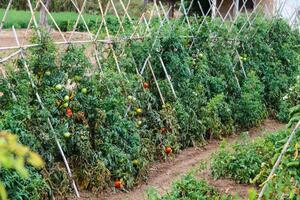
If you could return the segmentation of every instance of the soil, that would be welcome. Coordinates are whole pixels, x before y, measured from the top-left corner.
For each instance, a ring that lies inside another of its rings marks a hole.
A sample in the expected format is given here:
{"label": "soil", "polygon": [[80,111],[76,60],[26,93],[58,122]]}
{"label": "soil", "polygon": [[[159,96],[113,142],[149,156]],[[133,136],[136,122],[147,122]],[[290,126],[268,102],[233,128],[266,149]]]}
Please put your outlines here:
{"label": "soil", "polygon": [[[13,47],[14,49],[0,50],[0,61],[2,57],[3,58],[4,58],[17,51],[19,49],[15,49],[16,46],[17,47],[16,39],[15,39],[13,31],[10,29],[5,29],[0,32],[0,48],[2,48]],[[16,31],[19,41],[21,45],[26,45],[31,44],[30,39],[33,34],[33,30],[26,31],[26,29],[18,29]],[[85,32],[75,32],[72,36],[71,41],[81,41],[90,40],[89,34]],[[50,34],[51,38],[56,42],[63,42],[64,40],[63,38],[59,32],[51,29]],[[91,49],[93,49],[91,45],[92,44],[86,44],[87,48],[86,51],[86,55],[92,55]],[[71,35],[71,32],[65,32],[61,33],[63,34],[66,40],[68,40]],[[91,59],[91,63],[96,64],[95,63],[94,59]],[[60,50],[62,49],[64,48],[60,48]]]}
{"label": "soil", "polygon": [[[170,188],[173,181],[178,179],[182,176],[194,169],[200,166],[200,163],[209,161],[212,154],[218,150],[221,140],[212,140],[208,144],[201,148],[189,148],[181,152],[171,159],[164,162],[153,163],[150,168],[147,181],[139,185],[132,190],[124,192],[118,191],[110,191],[96,196],[87,192],[81,192],[81,199],[114,200],[141,200],[146,199],[145,194],[150,187],[155,188],[158,192],[161,195],[167,192]],[[246,199],[247,197],[247,190],[254,186],[243,184],[238,184],[231,180],[225,179],[214,180],[211,176],[208,169],[197,174],[197,178],[205,179],[212,185],[217,188],[220,192],[235,195],[233,194],[238,194],[241,198]],[[253,138],[261,136],[266,133],[276,131],[282,129],[284,125],[274,120],[267,119],[261,126],[252,128],[248,132],[250,138]],[[228,143],[233,143],[241,138],[237,135],[233,135],[226,139]]]}
{"label": "soil", "polygon": [[[4,29],[0,34],[0,47],[10,47],[17,46],[13,31],[10,29]],[[21,44],[25,45],[26,44],[30,44],[30,38],[32,35],[32,30],[29,30],[27,34],[26,31],[26,29],[20,29],[16,30],[17,35]],[[74,32],[73,36],[72,37],[72,41],[81,40],[89,40],[90,38],[88,33],[84,32]],[[58,31],[51,30],[50,33],[52,39],[57,42],[62,42],[64,41],[62,37]],[[67,41],[71,34],[71,32],[62,32]]]}

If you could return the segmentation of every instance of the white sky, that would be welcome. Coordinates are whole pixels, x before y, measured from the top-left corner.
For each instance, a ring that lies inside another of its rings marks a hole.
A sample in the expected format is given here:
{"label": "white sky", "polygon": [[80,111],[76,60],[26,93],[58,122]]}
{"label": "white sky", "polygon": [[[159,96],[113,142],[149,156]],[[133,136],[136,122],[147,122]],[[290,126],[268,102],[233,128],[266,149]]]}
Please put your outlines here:
{"label": "white sky", "polygon": [[286,1],[282,10],[282,16],[284,16],[284,17],[289,19],[289,18],[293,17],[293,14],[294,16],[296,10],[298,9],[299,11],[300,7],[300,0],[278,0],[278,5],[282,5],[282,2]]}

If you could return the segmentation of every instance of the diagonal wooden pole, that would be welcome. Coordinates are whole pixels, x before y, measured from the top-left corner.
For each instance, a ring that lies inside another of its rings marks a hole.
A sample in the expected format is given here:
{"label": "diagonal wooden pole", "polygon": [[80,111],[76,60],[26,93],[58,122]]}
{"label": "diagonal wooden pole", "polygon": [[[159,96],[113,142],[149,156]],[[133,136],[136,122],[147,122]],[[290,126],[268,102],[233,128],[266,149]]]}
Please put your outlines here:
{"label": "diagonal wooden pole", "polygon": [[283,147],[283,148],[272,169],[267,179],[264,183],[264,185],[259,194],[257,200],[261,200],[263,197],[264,193],[268,186],[268,182],[272,179],[283,158],[283,157],[287,151],[289,146],[296,134],[300,127],[300,121],[298,121],[298,122],[292,131],[287,141]]}

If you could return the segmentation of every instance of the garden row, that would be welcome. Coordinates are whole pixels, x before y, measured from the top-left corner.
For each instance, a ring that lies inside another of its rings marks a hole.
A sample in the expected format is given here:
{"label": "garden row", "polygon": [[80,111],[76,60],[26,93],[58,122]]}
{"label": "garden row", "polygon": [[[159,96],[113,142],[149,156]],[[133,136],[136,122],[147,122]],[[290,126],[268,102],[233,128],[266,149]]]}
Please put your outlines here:
{"label": "garden row", "polygon": [[[291,141],[274,175],[268,182],[267,180],[272,168],[277,160],[292,131],[300,118],[300,107],[299,103],[300,89],[300,76],[298,76],[295,84],[286,94],[286,101],[293,102],[299,104],[290,109],[289,117],[290,119],[289,124],[284,129],[264,135],[253,140],[250,139],[247,134],[241,136],[241,140],[230,146],[225,141],[220,145],[220,149],[213,155],[210,161],[210,169],[211,175],[216,179],[224,178],[233,180],[240,184],[248,184],[257,190],[253,189],[249,189],[247,199],[252,200],[257,199],[258,195],[258,190],[267,183],[267,188],[263,195],[263,199],[269,200],[274,199],[298,199],[300,195],[300,172],[299,141],[300,133],[297,129],[295,136]],[[204,199],[241,199],[238,195],[233,196],[220,193],[215,188],[211,186],[204,180],[195,178],[199,169],[201,173],[203,166],[186,175],[180,180],[173,183],[173,186],[169,192],[161,197],[153,189],[149,189],[148,194],[148,200],[192,199],[200,197]]]}
{"label": "garden row", "polygon": [[283,157],[279,166],[271,180],[266,182],[271,170],[278,158],[293,129],[300,119],[300,106],[299,101],[300,87],[300,76],[298,76],[295,84],[286,94],[286,101],[298,104],[290,109],[289,115],[290,119],[289,123],[286,129],[273,133],[267,135],[261,138],[258,138],[253,141],[244,140],[248,142],[238,143],[231,148],[227,148],[223,145],[220,151],[213,156],[211,163],[211,169],[212,175],[216,178],[230,178],[239,183],[250,183],[260,187],[267,183],[267,189],[264,194],[264,199],[280,199],[284,198],[291,199],[295,199],[299,198],[300,192],[300,170],[299,143],[300,131],[297,129],[295,136],[291,141],[284,156]]}
{"label": "garden row", "polygon": [[[114,44],[113,49],[99,44],[101,70],[92,65],[81,47],[69,46],[65,52],[59,53],[46,33],[34,41],[43,44],[27,52],[27,59],[18,60],[17,67],[7,65],[8,79],[0,78],[1,94],[0,129],[10,131],[18,135],[21,142],[40,154],[48,165],[41,172],[30,168],[30,179],[22,180],[17,173],[2,168],[0,178],[4,183],[11,199],[44,199],[53,195],[67,195],[71,189],[68,177],[54,139],[58,138],[68,159],[76,181],[81,188],[97,192],[114,185],[118,188],[131,188],[147,177],[148,166],[152,161],[164,159],[185,148],[203,143],[207,139],[224,137],[238,130],[257,125],[268,115],[283,120],[288,120],[288,108],[296,102],[282,99],[295,81],[299,65],[299,47],[300,39],[298,33],[290,29],[287,23],[280,19],[270,20],[258,18],[252,22],[251,27],[247,27],[238,33],[247,18],[240,18],[230,30],[230,24],[221,25],[221,21],[215,20],[205,22],[198,32],[199,23],[193,22],[191,28],[182,25],[182,19],[177,19],[160,28],[158,21],[151,23],[153,37]],[[28,64],[36,88],[32,88],[24,63]],[[41,108],[36,97],[37,91],[46,109]],[[48,127],[47,116],[51,119],[55,132]],[[144,66],[145,71],[142,75],[135,72]],[[149,64],[143,64],[150,53]],[[162,61],[167,69],[168,77],[162,66]],[[17,101],[13,99],[11,92],[15,93]],[[181,37],[191,34],[195,37]],[[142,26],[138,31],[142,32]]]}

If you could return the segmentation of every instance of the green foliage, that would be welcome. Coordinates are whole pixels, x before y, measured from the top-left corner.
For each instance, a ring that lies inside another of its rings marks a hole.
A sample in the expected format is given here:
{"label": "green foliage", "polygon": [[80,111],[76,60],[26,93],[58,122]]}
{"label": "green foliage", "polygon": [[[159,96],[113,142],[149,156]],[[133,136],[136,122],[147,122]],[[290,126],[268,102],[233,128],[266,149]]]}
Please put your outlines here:
{"label": "green foliage", "polygon": [[[300,190],[299,186],[300,180],[300,175],[299,171],[300,167],[299,148],[299,139],[300,137],[299,130],[296,130],[296,134],[289,145],[286,152],[281,160],[280,164],[275,174],[272,179],[267,182],[267,189],[263,195],[265,199],[275,199],[282,198],[293,199],[297,199],[300,194]],[[288,139],[287,139],[291,132],[292,131],[288,130],[284,134],[280,135],[282,138],[276,138],[274,155],[272,159],[267,163],[264,166],[254,180],[257,182],[262,179],[265,180],[269,174],[272,168],[279,156],[282,151],[284,146]],[[290,119],[289,126],[292,127],[299,122],[299,104],[291,109],[290,114]]]}
{"label": "green foliage", "polygon": [[[9,71],[7,80],[0,76],[0,129],[14,131],[19,137],[21,142],[39,153],[47,163],[44,173],[33,172],[34,177],[43,177],[51,187],[53,194],[66,195],[69,191],[67,174],[63,167],[62,160],[54,140],[55,136],[59,140],[75,174],[75,178],[81,188],[96,191],[110,186],[112,181],[121,180],[124,187],[130,188],[146,177],[149,163],[157,159],[162,160],[173,156],[165,152],[165,147],[171,147],[173,153],[190,146],[198,145],[211,138],[221,138],[230,134],[238,128],[242,129],[257,125],[269,114],[273,116],[293,103],[280,108],[282,97],[295,79],[299,60],[296,55],[300,51],[292,45],[299,45],[299,37],[286,23],[276,19],[271,21],[258,18],[253,24],[254,28],[237,36],[237,30],[246,19],[240,17],[230,33],[227,25],[220,26],[221,21],[217,19],[204,24],[198,33],[199,23],[192,23],[192,29],[182,25],[182,20],[175,19],[162,28],[155,17],[149,27],[152,34],[150,38],[113,44],[114,53],[105,45],[98,44],[100,69],[92,65],[84,53],[85,47],[69,45],[65,52],[58,51],[47,34],[42,31],[41,39],[36,37],[33,41],[42,44],[28,52],[28,60],[18,60],[18,69]],[[215,177],[223,176],[233,178],[239,182],[248,182],[258,174],[262,162],[267,162],[273,156],[274,142],[262,139],[252,143],[236,144],[229,152],[224,149],[214,157],[212,165]],[[113,16],[109,21],[109,31],[114,35],[120,28]],[[206,184],[190,179],[193,195],[202,195],[195,189]],[[27,73],[24,66],[27,61],[36,88],[31,87]],[[176,99],[160,61],[164,63],[177,98]],[[144,35],[147,30],[142,23],[137,30],[137,34]],[[38,92],[46,109],[42,109],[37,100],[36,92]],[[51,132],[47,120],[49,116],[56,132]],[[131,35],[134,27],[127,25],[125,34]],[[11,92],[16,93],[17,101],[12,101]],[[235,35],[240,41],[234,44],[231,40]],[[149,54],[151,65],[144,63]],[[145,66],[143,75],[136,74]],[[259,30],[254,39],[252,36],[255,29]],[[195,38],[179,37],[194,34]],[[101,38],[105,36],[104,28],[100,34]],[[283,33],[289,37],[280,38]],[[272,32],[266,30],[270,25]],[[236,51],[242,56],[237,58]],[[148,87],[143,87],[144,83],[148,83]],[[212,31],[215,38],[211,39]],[[163,95],[159,94],[158,86]],[[165,101],[163,105],[161,98]],[[291,54],[291,58],[286,57]]]}
{"label": "green foliage", "polygon": [[228,195],[223,195],[217,192],[217,190],[208,184],[206,181],[202,180],[197,180],[194,175],[195,174],[190,173],[182,178],[181,180],[174,182],[171,191],[169,192],[165,195],[160,198],[158,196],[155,192],[150,190],[148,193],[148,199],[151,200],[182,200],[186,199],[209,200],[230,200],[234,199],[234,198]]}
{"label": "green foliage", "polygon": [[[0,171],[1,169],[0,180],[3,182],[0,182],[0,199],[6,200],[8,196],[13,199],[40,199],[44,195],[42,191],[48,189],[46,184],[41,177],[34,172],[33,168],[26,169],[25,164],[27,163],[31,165],[36,168],[40,168],[44,166],[44,163],[39,155],[29,150],[29,148],[24,146],[19,143],[16,136],[11,134],[7,132],[1,131],[0,134]],[[24,187],[16,187],[16,185],[20,185]],[[8,194],[6,193],[6,189],[8,190]],[[24,178],[28,178],[25,181]]]}
{"label": "green foliage", "polygon": [[246,141],[239,143],[234,144],[231,149],[225,148],[225,145],[221,146],[220,151],[214,154],[211,161],[211,167],[212,175],[216,178],[224,177],[233,179],[239,183],[250,183],[260,171],[262,163],[268,162],[274,155],[275,144],[267,138],[259,138],[251,142]]}
{"label": "green foliage", "polygon": [[264,89],[262,84],[259,80],[257,76],[252,72],[250,72],[242,87],[241,92],[241,96],[237,103],[235,121],[247,128],[260,124],[261,121],[266,118],[267,112],[265,106],[263,102],[263,91]]}

